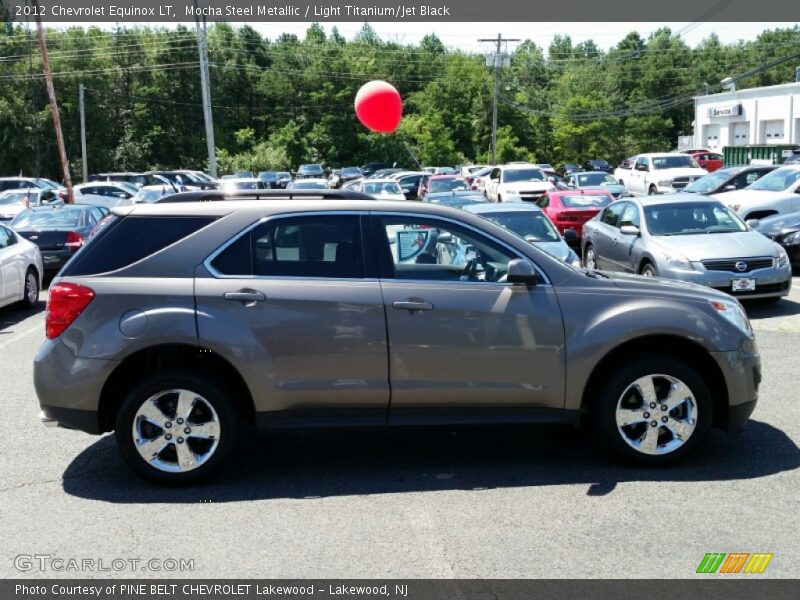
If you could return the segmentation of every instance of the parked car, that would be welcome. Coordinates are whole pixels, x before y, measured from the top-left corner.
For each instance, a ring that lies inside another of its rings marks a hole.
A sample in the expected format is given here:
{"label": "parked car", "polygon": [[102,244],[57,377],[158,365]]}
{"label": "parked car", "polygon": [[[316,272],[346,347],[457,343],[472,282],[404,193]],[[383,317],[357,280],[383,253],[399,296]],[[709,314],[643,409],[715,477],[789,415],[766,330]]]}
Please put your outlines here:
{"label": "parked car", "polygon": [[169,181],[162,176],[151,173],[121,172],[109,172],[89,175],[89,183],[110,182],[123,183],[127,183],[139,188],[146,185],[158,185]]}
{"label": "parked car", "polygon": [[572,173],[581,172],[583,169],[579,164],[575,163],[564,163],[556,170],[560,175],[565,178]]}
{"label": "parked car", "polygon": [[32,189],[17,189],[0,192],[0,221],[9,221],[21,212],[31,207],[46,205],[53,203],[64,203],[63,199],[59,196],[55,190],[47,189]]}
{"label": "parked car", "polygon": [[[220,186],[218,182],[209,182],[190,171],[186,170],[163,170],[161,171],[150,171],[145,174],[165,179],[173,189],[174,193],[185,191],[190,191],[206,189],[216,189]],[[144,185],[152,185],[154,184],[148,183]]]}
{"label": "parked car", "polygon": [[311,190],[330,189],[326,179],[315,179],[309,178],[307,179],[297,180],[288,184],[287,190]]}
{"label": "parked car", "polygon": [[792,150],[792,154],[784,160],[783,165],[793,165],[800,164],[800,150]]}
{"label": "parked car", "polygon": [[138,191],[132,198],[133,203],[150,203],[155,202],[165,196],[175,193],[173,186],[162,185],[144,186],[138,190]]}
{"label": "parked car", "polygon": [[563,236],[569,230],[573,230],[578,238],[582,237],[583,225],[598,214],[602,209],[612,203],[614,199],[609,192],[599,189],[583,189],[578,191],[572,190],[559,190],[548,192],[536,203],[553,222]]}
{"label": "parked car", "polygon": [[7,226],[0,224],[0,307],[17,304],[25,308],[31,308],[37,305],[44,271],[42,258],[39,247],[20,236]]}
{"label": "parked car", "polygon": [[287,185],[292,182],[292,176],[290,172],[286,171],[278,171],[277,174],[278,177],[277,182],[277,189],[286,189]]}
{"label": "parked car", "polygon": [[[494,203],[470,204],[463,207],[463,210],[476,214],[502,226],[523,238],[528,242],[558,259],[575,267],[581,267],[581,262],[578,256],[570,247],[544,212],[538,207],[529,203],[519,202],[520,203],[507,202],[502,204]],[[575,232],[571,230],[567,230],[569,236],[577,240]]]}
{"label": "parked car", "polygon": [[770,216],[760,220],[748,221],[749,226],[782,246],[789,257],[791,266],[795,269],[800,269],[800,211],[786,214]]}
{"label": "parked car", "polygon": [[108,209],[102,206],[78,204],[63,204],[59,205],[38,207],[20,213],[8,225],[22,237],[37,245],[41,251],[44,275],[53,275],[81,248],[95,226],[108,213]]}
{"label": "parked car", "polygon": [[481,171],[490,170],[492,166],[486,165],[467,165],[459,167],[457,174],[469,181],[470,177]]}
{"label": "parked car", "polygon": [[381,179],[388,178],[394,175],[405,171],[406,170],[401,168],[395,167],[387,168],[374,171],[369,175],[364,178],[371,179]]}
{"label": "parked car", "polygon": [[364,177],[368,177],[376,171],[384,169],[389,168],[389,165],[381,162],[375,162],[371,163],[368,163],[360,167],[362,171]]}
{"label": "parked car", "polygon": [[582,172],[570,174],[566,179],[566,184],[573,189],[601,189],[606,191],[612,195],[614,199],[627,196],[627,192],[624,186],[619,184],[611,174],[603,171],[596,171],[592,172]]}
{"label": "parked car", "polygon": [[246,190],[256,190],[269,189],[266,184],[266,183],[259,179],[252,177],[247,178],[233,178],[225,180],[221,185],[220,190],[227,194],[231,194]]}
{"label": "parked car", "polygon": [[274,171],[261,171],[257,174],[257,178],[264,184],[265,189],[279,189],[279,185],[278,181],[279,179],[278,172]]}
{"label": "parked car", "polygon": [[44,178],[28,177],[0,177],[0,192],[15,190],[35,189],[42,190],[51,190],[64,200],[66,197],[66,189],[61,185]]}
{"label": "parked car", "polygon": [[463,208],[468,205],[481,204],[486,202],[485,196],[481,193],[469,190],[461,190],[457,191],[432,193],[426,195],[424,201],[429,203],[442,205],[454,208]]}
{"label": "parked car", "polygon": [[469,174],[465,179],[471,190],[483,192],[487,180],[494,167],[488,166]]}
{"label": "parked car", "polygon": [[342,185],[340,189],[348,191],[355,191],[359,189],[361,184],[365,179],[357,179],[348,182]]}
{"label": "parked car", "polygon": [[294,180],[309,179],[326,179],[327,177],[324,168],[319,164],[313,163],[315,164],[304,164],[299,166]]}
{"label": "parked car", "polygon": [[679,153],[649,153],[636,155],[629,164],[631,168],[625,168],[621,166],[615,170],[614,178],[623,184],[631,195],[641,196],[646,195],[669,194],[682,190],[694,181],[708,174],[706,170],[701,168],[690,155]]}
{"label": "parked car", "polygon": [[778,168],[760,178],[746,188],[712,196],[723,202],[745,220],[754,219],[760,219],[775,214],[783,214],[791,212],[800,211],[800,165],[791,165]]}
{"label": "parked car", "polygon": [[608,206],[596,217],[585,224],[582,242],[584,262],[587,268],[635,273],[647,276],[676,279],[708,286],[744,299],[764,298],[776,300],[788,294],[791,286],[792,274],[787,254],[781,246],[748,228],[736,214],[720,202],[705,196],[691,197],[677,194],[653,198],[620,200]]}
{"label": "parked car", "polygon": [[613,174],[614,168],[606,160],[600,159],[591,159],[584,162],[581,167],[584,171],[593,172],[597,172],[599,171]]}
{"label": "parked car", "polygon": [[339,172],[338,176],[332,181],[330,187],[333,189],[337,189],[347,182],[362,178],[364,177],[363,173],[359,167],[343,167]]}
{"label": "parked car", "polygon": [[543,171],[548,181],[554,186],[556,190],[565,190],[570,188],[565,179],[554,170],[550,169],[544,169]]}
{"label": "parked car", "polygon": [[539,167],[522,165],[496,166],[490,174],[485,190],[486,196],[490,201],[497,202],[512,201],[510,202],[523,201],[535,202],[547,192],[555,189],[554,185],[549,181],[543,171]]}
{"label": "parked car", "polygon": [[423,182],[427,180],[427,175],[419,172],[401,172],[391,176],[390,178],[397,182],[402,190],[406,199],[415,200],[419,198],[420,188]]}
{"label": "parked car", "polygon": [[469,186],[464,178],[456,175],[430,175],[421,184],[419,192],[419,197],[424,200],[427,195],[433,193],[450,192],[464,190],[469,190]]}
{"label": "parked car", "polygon": [[724,165],[724,156],[718,153],[706,151],[698,151],[690,153],[690,154],[700,167],[711,173],[723,167]]}
{"label": "parked car", "polygon": [[[601,442],[628,459],[646,465],[662,465],[698,452],[712,426],[735,430],[743,426],[756,405],[761,372],[759,353],[747,317],[736,300],[707,288],[663,280],[577,270],[490,221],[466,212],[426,203],[346,199],[325,201],[222,202],[143,204],[121,211],[70,261],[50,288],[45,339],[33,363],[34,382],[44,424],[66,426],[95,434],[113,430],[123,459],[139,474],[156,481],[175,484],[192,482],[219,469],[233,452],[245,422],[264,427],[322,425],[377,426],[552,422],[593,423]],[[456,239],[472,250],[457,258],[447,252]]]}
{"label": "parked car", "polygon": [[359,192],[364,193],[379,199],[392,200],[405,200],[406,196],[397,181],[390,179],[364,179],[361,183],[358,189]]}
{"label": "parked car", "polygon": [[684,188],[683,192],[702,194],[706,195],[719,194],[745,188],[760,178],[776,169],[778,165],[754,165],[752,166],[740,166],[724,167],[696,180]]}
{"label": "parked car", "polygon": [[[102,182],[92,182],[78,185],[74,187],[75,191],[83,196],[82,202],[104,206],[108,208],[133,204],[133,197],[138,193],[139,189],[136,185],[125,182],[104,181]],[[156,185],[171,185],[167,182],[166,184],[162,183]]]}

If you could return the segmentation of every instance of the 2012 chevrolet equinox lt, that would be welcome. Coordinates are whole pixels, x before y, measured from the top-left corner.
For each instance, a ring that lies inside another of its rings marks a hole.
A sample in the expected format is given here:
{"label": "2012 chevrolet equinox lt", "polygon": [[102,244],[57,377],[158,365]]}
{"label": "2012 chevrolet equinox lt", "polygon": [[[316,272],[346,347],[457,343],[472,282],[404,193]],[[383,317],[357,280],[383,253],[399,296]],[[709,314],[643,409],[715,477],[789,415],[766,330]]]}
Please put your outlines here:
{"label": "2012 chevrolet equinox lt", "polygon": [[756,406],[761,364],[748,319],[737,300],[708,288],[656,279],[575,269],[548,255],[502,227],[457,209],[419,203],[338,199],[246,200],[140,205],[114,209],[115,218],[66,265],[51,286],[46,318],[47,338],[35,359],[35,385],[45,422],[98,434],[114,430],[122,457],[139,474],[164,483],[190,482],[215,470],[230,453],[244,424],[272,427],[548,422],[593,422],[601,441],[622,455],[651,466],[685,457],[701,444],[712,426],[740,429]]}

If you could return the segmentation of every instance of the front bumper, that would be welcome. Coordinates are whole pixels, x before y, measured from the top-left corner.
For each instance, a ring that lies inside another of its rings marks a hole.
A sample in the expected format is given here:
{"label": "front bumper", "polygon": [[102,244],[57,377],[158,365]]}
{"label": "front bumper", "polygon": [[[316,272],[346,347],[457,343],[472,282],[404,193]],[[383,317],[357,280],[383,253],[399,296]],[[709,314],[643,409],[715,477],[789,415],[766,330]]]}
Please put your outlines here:
{"label": "front bumper", "polygon": [[94,434],[102,433],[99,410],[99,402],[103,386],[118,363],[114,361],[98,359],[88,359],[76,357],[59,339],[45,341],[34,359],[34,385],[43,415],[44,425],[53,426],[53,422],[58,426],[76,429]]}
{"label": "front bumper", "polygon": [[711,354],[722,372],[727,390],[728,404],[728,409],[726,418],[720,420],[719,424],[728,431],[737,431],[743,427],[753,412],[758,400],[759,388],[761,381],[761,365],[760,356],[755,340],[747,339],[738,350]]}
{"label": "front bumper", "polygon": [[[691,263],[696,267],[692,271],[673,269],[658,264],[659,276],[661,277],[683,281],[717,289],[737,298],[748,299],[757,299],[787,296],[790,292],[792,280],[792,270],[790,265],[757,269],[744,273],[740,273],[725,271],[710,271],[705,269],[701,263]],[[732,283],[733,279],[756,279],[756,287],[754,291],[742,292],[733,292]]]}

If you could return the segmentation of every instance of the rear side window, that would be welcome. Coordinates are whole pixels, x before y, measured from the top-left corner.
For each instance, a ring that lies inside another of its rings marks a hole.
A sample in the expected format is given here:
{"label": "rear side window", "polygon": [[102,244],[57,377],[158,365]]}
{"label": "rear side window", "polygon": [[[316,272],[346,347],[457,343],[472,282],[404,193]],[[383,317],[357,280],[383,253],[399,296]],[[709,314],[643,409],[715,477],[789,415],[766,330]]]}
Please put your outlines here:
{"label": "rear side window", "polygon": [[118,270],[153,254],[197,231],[214,221],[214,217],[189,216],[185,217],[171,216],[130,216],[114,220],[96,234],[75,256],[62,270],[62,276],[86,276]]}
{"label": "rear side window", "polygon": [[349,278],[365,278],[365,273],[360,220],[357,215],[321,215],[315,216],[275,219],[261,224],[237,240],[212,260],[211,266],[221,274],[231,276],[254,276]]}

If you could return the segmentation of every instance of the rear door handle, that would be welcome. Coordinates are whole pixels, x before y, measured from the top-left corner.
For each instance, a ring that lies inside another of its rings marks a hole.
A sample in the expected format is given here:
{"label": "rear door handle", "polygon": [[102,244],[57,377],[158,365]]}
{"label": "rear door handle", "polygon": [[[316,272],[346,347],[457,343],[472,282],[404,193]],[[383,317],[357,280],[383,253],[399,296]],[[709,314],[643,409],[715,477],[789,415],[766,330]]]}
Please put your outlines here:
{"label": "rear door handle", "polygon": [[227,300],[244,302],[246,305],[251,306],[257,302],[266,300],[266,295],[260,292],[253,290],[240,290],[236,292],[228,292],[224,294],[224,299]]}
{"label": "rear door handle", "polygon": [[413,311],[419,311],[432,310],[433,308],[432,303],[425,301],[396,301],[391,305],[396,309],[406,310]]}
{"label": "rear door handle", "polygon": [[612,241],[612,245],[617,245],[619,242],[620,241],[616,238],[613,238]]}

